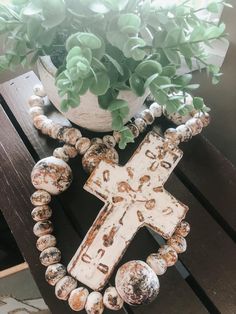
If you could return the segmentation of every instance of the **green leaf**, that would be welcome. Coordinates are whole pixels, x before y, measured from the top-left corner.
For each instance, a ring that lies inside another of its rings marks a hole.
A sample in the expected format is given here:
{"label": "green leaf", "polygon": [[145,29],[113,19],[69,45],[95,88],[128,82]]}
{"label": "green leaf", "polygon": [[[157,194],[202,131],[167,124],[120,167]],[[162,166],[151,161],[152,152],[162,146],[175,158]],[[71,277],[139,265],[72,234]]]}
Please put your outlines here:
{"label": "green leaf", "polygon": [[120,130],[119,130],[121,137],[119,143],[119,148],[121,149],[125,149],[125,147],[126,147],[128,143],[133,143],[134,141],[134,137],[131,131],[128,127],[124,127]]}
{"label": "green leaf", "polygon": [[69,108],[69,105],[67,100],[65,99],[63,100],[62,101],[60,105],[60,108],[62,112],[67,112]]}
{"label": "green leaf", "polygon": [[124,108],[128,108],[128,104],[127,101],[120,99],[116,99],[112,101],[109,106],[108,109],[110,112],[117,111],[118,111]]}
{"label": "green leaf", "polygon": [[48,28],[52,28],[56,26],[57,26],[63,22],[66,16],[66,5],[64,1],[65,0],[42,0],[43,14],[45,20],[42,24],[43,27]]}
{"label": "green leaf", "polygon": [[78,33],[77,38],[80,44],[83,46],[87,47],[91,49],[99,49],[102,45],[101,40],[95,35],[91,33]]}
{"label": "green leaf", "polygon": [[168,99],[167,94],[158,87],[157,86],[157,85],[153,83],[149,85],[151,86],[149,87],[152,94],[155,99],[159,104],[163,106],[164,105],[165,105]]}
{"label": "green leaf", "polygon": [[122,128],[124,124],[123,125],[123,120],[121,116],[119,115],[113,115],[112,118],[112,129],[117,131],[121,129]]}
{"label": "green leaf", "polygon": [[162,68],[162,74],[161,72],[162,76],[164,76],[173,77],[176,73],[176,67],[173,65],[168,65],[170,66],[166,66]]}
{"label": "green leaf", "polygon": [[107,74],[108,73],[102,72],[99,73],[96,73],[97,78],[97,82],[95,78],[92,78],[91,80],[90,91],[94,94],[98,96],[98,95],[102,95],[106,93],[110,85],[110,80]]}
{"label": "green leaf", "polygon": [[103,95],[98,96],[98,100],[99,106],[103,109],[107,110],[108,108],[108,107],[113,100],[117,97],[118,93],[117,91],[113,90],[111,89],[112,88],[108,89],[106,93]]}
{"label": "green leaf", "polygon": [[129,38],[124,45],[123,50],[124,55],[128,58],[132,58],[137,61],[141,60],[145,57],[146,53],[144,50],[140,49],[146,45],[145,41],[143,39],[136,37],[131,37],[133,38]]}
{"label": "green leaf", "polygon": [[168,48],[163,49],[163,50],[167,58],[170,62],[171,63],[175,65],[179,66],[181,62],[180,57],[178,51],[174,50],[170,48]]}
{"label": "green leaf", "polygon": [[204,101],[203,98],[199,97],[194,97],[193,99],[193,103],[194,107],[196,110],[200,110],[202,109],[204,105]]}
{"label": "green leaf", "polygon": [[156,74],[154,74],[148,78],[145,82],[144,87],[144,89],[148,88],[149,86],[159,75],[157,72]]}
{"label": "green leaf", "polygon": [[135,74],[132,74],[129,80],[130,86],[132,90],[137,96],[141,96],[144,95],[145,92],[144,83],[143,79],[138,76],[138,75],[134,73]]}
{"label": "green leaf", "polygon": [[23,7],[22,14],[28,16],[32,16],[40,14],[42,11],[42,7],[40,6],[36,3],[30,2],[24,9]]}
{"label": "green leaf", "polygon": [[142,62],[136,67],[135,72],[141,77],[146,79],[154,74],[159,73],[157,74],[161,73],[162,69],[162,67],[160,63],[156,61],[152,60],[146,60]]}
{"label": "green leaf", "polygon": [[128,14],[121,14],[119,17],[118,22],[118,26],[121,31],[122,32],[130,34],[136,33],[139,31],[141,23],[141,20],[139,16],[135,14],[131,13],[126,13]]}
{"label": "green leaf", "polygon": [[219,13],[222,7],[222,4],[220,3],[216,3],[215,1],[213,2],[212,2],[207,5],[207,10],[212,13]]}
{"label": "green leaf", "polygon": [[200,85],[198,84],[191,84],[187,85],[185,87],[184,86],[185,90],[191,91],[196,89],[199,88]]}
{"label": "green leaf", "polygon": [[109,55],[108,54],[104,54],[105,57],[111,62],[118,72],[122,75],[124,75],[124,72],[120,64],[113,58]]}

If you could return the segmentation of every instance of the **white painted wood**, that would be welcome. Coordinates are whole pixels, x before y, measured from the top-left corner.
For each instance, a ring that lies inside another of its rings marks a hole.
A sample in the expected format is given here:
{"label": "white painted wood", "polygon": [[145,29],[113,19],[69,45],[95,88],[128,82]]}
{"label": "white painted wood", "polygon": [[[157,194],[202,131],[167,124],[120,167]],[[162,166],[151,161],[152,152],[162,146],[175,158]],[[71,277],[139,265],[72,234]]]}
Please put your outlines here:
{"label": "white painted wood", "polygon": [[[80,104],[78,107],[69,109],[67,112],[61,112],[65,117],[74,123],[84,128],[88,129],[92,131],[104,132],[111,131],[112,118],[110,112],[100,108],[96,96],[89,92],[88,91],[85,95],[81,96]],[[38,70],[40,77],[45,90],[49,98],[55,107],[60,111],[61,97],[58,95],[57,88],[55,85],[55,75],[57,70],[51,61],[50,57],[42,57],[38,63]],[[129,104],[130,111],[125,121],[127,122],[137,113],[141,111],[142,106],[145,99],[149,93],[147,92],[143,97],[137,97],[133,92],[129,91],[121,91],[117,98],[126,100]]]}
{"label": "white painted wood", "polygon": [[188,208],[167,192],[163,187],[164,184],[182,156],[182,151],[175,147],[170,147],[160,136],[151,131],[146,137],[127,164],[122,167],[102,160],[85,184],[84,188],[91,193],[95,195],[105,203],[96,220],[90,229],[81,245],[72,259],[68,266],[68,272],[74,277],[94,290],[99,290],[104,286],[136,233],[141,227],[145,226],[149,227],[167,239],[171,237],[180,221],[184,218]]}

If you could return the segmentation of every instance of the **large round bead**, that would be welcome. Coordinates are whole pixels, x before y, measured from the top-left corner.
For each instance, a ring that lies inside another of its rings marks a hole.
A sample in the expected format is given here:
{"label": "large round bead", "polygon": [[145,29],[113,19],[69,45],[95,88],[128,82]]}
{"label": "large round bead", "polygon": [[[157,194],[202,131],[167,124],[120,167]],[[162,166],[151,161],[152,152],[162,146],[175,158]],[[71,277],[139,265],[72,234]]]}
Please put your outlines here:
{"label": "large round bead", "polygon": [[102,294],[99,292],[94,291],[90,293],[87,299],[86,306],[85,304],[85,309],[88,314],[102,314],[104,310],[103,299]]}
{"label": "large round bead", "polygon": [[116,311],[121,309],[123,306],[124,301],[122,299],[119,295],[115,287],[108,287],[105,291],[104,293],[103,300],[104,305],[109,309],[114,310]]}
{"label": "large round bead", "polygon": [[89,292],[86,288],[82,287],[78,287],[80,288],[75,289],[71,292],[68,300],[69,306],[70,306],[72,310],[77,311],[82,311],[85,307],[86,302],[89,294]]}
{"label": "large round bead", "polygon": [[115,163],[117,164],[119,160],[119,157],[117,151],[113,148],[112,147],[108,148],[105,144],[95,144],[90,147],[85,154],[82,160],[82,164],[85,171],[89,173],[91,173],[94,169],[100,162],[101,160],[105,160],[109,162]]}
{"label": "large round bead", "polygon": [[66,270],[65,266],[59,263],[57,263],[48,266],[46,271],[45,274],[45,278],[48,283],[53,286],[61,279],[66,275]]}
{"label": "large round bead", "polygon": [[153,270],[145,263],[142,261],[136,260],[128,262],[121,266],[117,272],[115,280],[117,290],[122,299],[127,303],[131,305],[139,305],[151,303],[156,297],[159,291],[159,282],[158,278]]}
{"label": "large round bead", "polygon": [[41,189],[45,190],[51,194],[56,195],[66,190],[70,185],[72,181],[72,172],[70,167],[62,160],[58,158],[52,156],[43,159],[38,162],[34,167],[32,171],[31,176],[32,183],[36,189]]}

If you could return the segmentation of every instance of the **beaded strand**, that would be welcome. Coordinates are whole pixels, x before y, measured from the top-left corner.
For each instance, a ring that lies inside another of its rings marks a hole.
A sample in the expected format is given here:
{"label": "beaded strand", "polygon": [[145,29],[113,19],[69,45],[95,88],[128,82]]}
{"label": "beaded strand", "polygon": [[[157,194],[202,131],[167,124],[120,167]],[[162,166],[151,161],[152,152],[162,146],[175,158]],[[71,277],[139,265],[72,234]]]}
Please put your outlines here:
{"label": "beaded strand", "polygon": [[[44,103],[43,99],[46,95],[42,86],[38,85],[34,87],[35,95],[29,98],[30,111],[35,127],[51,137],[59,140],[65,143],[63,147],[59,147],[54,150],[52,157],[49,157],[52,167],[57,167],[58,162],[63,169],[64,182],[55,188],[44,190],[34,176],[34,169],[32,173],[32,181],[37,190],[31,195],[31,204],[36,207],[31,211],[32,219],[36,222],[34,226],[33,231],[37,239],[36,247],[40,252],[40,261],[42,265],[46,267],[45,278],[50,285],[55,287],[55,292],[57,299],[66,300],[73,311],[81,311],[85,309],[87,313],[94,314],[99,314],[103,313],[105,307],[112,310],[117,310],[122,309],[125,297],[119,294],[116,287],[110,287],[106,289],[103,296],[100,292],[93,291],[89,293],[88,289],[82,286],[78,287],[78,282],[74,278],[67,274],[66,267],[60,263],[61,259],[61,252],[56,246],[57,242],[53,232],[53,225],[50,219],[52,215],[52,210],[49,205],[51,201],[51,194],[55,195],[60,193],[68,187],[71,181],[71,172],[70,168],[66,163],[70,158],[74,158],[79,154],[84,156],[93,147],[97,145],[104,145],[109,149],[114,149],[115,145],[119,142],[120,136],[119,132],[113,132],[113,135],[105,135],[102,139],[98,138],[91,139],[84,137],[78,129],[58,124],[49,119],[44,115],[43,107]],[[146,260],[147,265],[152,269],[157,276],[163,275],[169,267],[173,266],[178,261],[178,254],[182,253],[186,250],[187,246],[185,238],[188,234],[190,230],[190,226],[186,221],[182,221],[177,227],[172,237],[167,240],[166,244],[160,247],[157,252],[149,255]],[[199,134],[203,128],[209,124],[209,114],[196,113],[193,118],[175,128],[170,128],[165,131],[164,138],[173,145],[178,145],[180,142],[187,141],[193,136]],[[156,118],[162,115],[162,107],[154,102],[149,109],[145,109],[133,122],[127,125],[132,132],[135,138],[145,130],[146,126],[152,124]],[[43,161],[42,159],[36,166]]]}

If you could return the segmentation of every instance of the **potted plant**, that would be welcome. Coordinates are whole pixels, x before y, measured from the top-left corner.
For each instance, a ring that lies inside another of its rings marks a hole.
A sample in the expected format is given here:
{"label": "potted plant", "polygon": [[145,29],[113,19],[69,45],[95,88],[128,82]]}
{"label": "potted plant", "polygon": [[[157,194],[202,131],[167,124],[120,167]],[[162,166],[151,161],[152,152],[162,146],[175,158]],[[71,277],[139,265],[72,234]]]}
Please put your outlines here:
{"label": "potted plant", "polygon": [[225,27],[223,23],[218,25],[201,18],[198,13],[205,10],[212,12],[218,12],[225,3],[221,0],[215,0],[204,7],[194,8],[189,0],[169,6],[161,7],[159,1],[139,0],[13,0],[11,5],[0,5],[0,32],[5,38],[5,53],[0,58],[0,69],[12,69],[19,64],[33,64],[38,60],[38,67],[42,82],[51,101],[73,122],[83,127],[98,131],[119,130],[122,136],[122,147],[133,139],[130,130],[123,126],[127,121],[138,112],[146,96],[151,93],[154,99],[165,108],[167,113],[177,113],[181,115],[185,115],[195,109],[205,112],[209,110],[201,97],[195,97],[192,102],[186,101],[186,93],[196,89],[200,85],[191,83],[192,74],[179,74],[179,70],[185,62],[190,70],[193,66],[206,67],[207,71],[212,77],[213,84],[217,83],[221,74],[218,67],[208,63],[205,45],[211,45],[212,40],[225,38]]}

